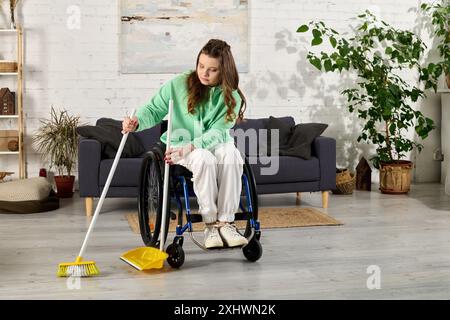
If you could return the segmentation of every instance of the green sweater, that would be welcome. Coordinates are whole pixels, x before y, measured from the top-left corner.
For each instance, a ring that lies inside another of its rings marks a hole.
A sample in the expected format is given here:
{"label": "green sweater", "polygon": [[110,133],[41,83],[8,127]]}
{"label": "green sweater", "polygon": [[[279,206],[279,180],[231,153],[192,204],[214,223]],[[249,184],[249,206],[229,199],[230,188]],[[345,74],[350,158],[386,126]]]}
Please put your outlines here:
{"label": "green sweater", "polygon": [[[190,72],[186,72],[165,83],[151,99],[148,103],[138,109],[136,113],[138,120],[138,125],[137,132],[159,124],[168,113],[169,98],[172,98],[174,102],[171,139],[171,146],[176,147],[191,143],[197,148],[201,148],[211,150],[219,143],[223,143],[233,141],[228,129],[234,127],[235,121],[227,122],[225,117],[227,108],[224,102],[224,97],[220,86],[212,87],[209,90],[209,98],[203,103],[196,107],[194,114],[189,114],[187,106],[188,99],[187,84],[187,79]],[[236,102],[236,106],[234,111],[237,117],[241,103],[241,99],[236,89],[232,94]],[[166,144],[167,136],[167,131],[161,135],[160,140]]]}

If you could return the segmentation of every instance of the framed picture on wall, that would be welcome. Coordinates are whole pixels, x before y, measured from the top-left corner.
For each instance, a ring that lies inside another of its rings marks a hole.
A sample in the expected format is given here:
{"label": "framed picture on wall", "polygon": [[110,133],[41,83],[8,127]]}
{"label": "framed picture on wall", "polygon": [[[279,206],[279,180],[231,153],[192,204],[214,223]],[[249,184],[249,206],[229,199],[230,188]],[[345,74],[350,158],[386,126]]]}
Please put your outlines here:
{"label": "framed picture on wall", "polygon": [[120,0],[121,27],[120,32],[120,69],[122,73],[178,73],[195,68],[195,61],[199,51],[209,39],[214,38],[226,41],[231,47],[239,72],[248,72],[248,0],[157,0],[153,1],[141,0]]}

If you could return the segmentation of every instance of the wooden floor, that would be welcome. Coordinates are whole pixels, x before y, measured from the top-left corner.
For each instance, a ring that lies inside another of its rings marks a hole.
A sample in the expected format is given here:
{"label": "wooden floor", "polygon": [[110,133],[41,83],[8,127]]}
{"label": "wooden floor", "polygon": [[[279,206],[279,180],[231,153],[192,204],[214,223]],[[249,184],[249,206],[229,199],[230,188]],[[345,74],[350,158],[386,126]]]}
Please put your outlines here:
{"label": "wooden floor", "polygon": [[[381,195],[378,191],[355,193],[349,196],[331,195],[329,209],[321,209],[321,194],[302,194],[302,205],[318,208],[343,222],[344,226],[295,228],[264,230],[261,238],[264,251],[263,257],[256,263],[247,263],[240,250],[204,253],[187,238],[185,242],[186,262],[180,270],[173,270],[168,267],[158,271],[138,272],[119,259],[120,254],[143,243],[131,230],[123,214],[136,211],[136,202],[131,199],[107,199],[87,249],[86,258],[95,260],[102,273],[97,277],[76,280],[56,277],[55,273],[59,262],[73,261],[79,250],[89,222],[84,214],[84,202],[77,195],[72,199],[62,201],[59,211],[29,215],[0,214],[0,299],[450,299],[450,197],[444,194],[443,186],[438,184],[422,184],[413,186],[410,195],[400,196]],[[260,206],[296,206],[294,194],[260,196]],[[366,280],[374,274],[367,274],[368,267],[374,265],[380,270],[380,289],[368,289]]]}

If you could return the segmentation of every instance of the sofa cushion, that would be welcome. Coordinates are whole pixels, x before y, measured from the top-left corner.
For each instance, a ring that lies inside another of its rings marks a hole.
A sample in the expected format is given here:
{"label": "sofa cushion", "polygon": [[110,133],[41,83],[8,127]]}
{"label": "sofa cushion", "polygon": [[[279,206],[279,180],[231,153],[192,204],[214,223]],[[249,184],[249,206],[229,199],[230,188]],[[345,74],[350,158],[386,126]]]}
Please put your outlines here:
{"label": "sofa cushion", "polygon": [[[240,151],[246,155],[256,156],[259,154],[267,155],[267,134],[265,138],[262,134],[262,130],[268,131],[266,127],[269,118],[259,118],[257,119],[246,119],[233,127],[230,132],[233,137],[236,145]],[[288,116],[287,117],[275,118],[291,126],[295,124],[293,117]],[[239,141],[245,142],[244,146],[240,145]]]}
{"label": "sofa cushion", "polygon": [[259,135],[261,129],[265,129],[264,119],[245,119],[234,126],[230,131],[231,136],[234,138],[235,144],[240,151],[246,155],[252,155],[256,156],[258,153],[258,149],[261,148]]}
{"label": "sofa cushion", "polygon": [[[284,149],[288,147],[289,139],[290,141],[293,125],[293,123],[286,122],[274,117],[270,116],[266,123],[266,127],[268,131],[267,134],[267,155],[271,155],[272,148]],[[278,130],[279,140],[277,146],[272,146],[272,142],[271,139],[273,130]]]}
{"label": "sofa cushion", "polygon": [[278,161],[278,167],[275,165],[277,160],[272,157],[263,156],[259,157],[251,156],[248,159],[253,171],[255,178],[257,184],[284,183],[315,181],[320,180],[320,170],[319,161],[316,157],[312,157],[308,160],[296,157],[286,156],[277,157]]}
{"label": "sofa cushion", "polygon": [[[121,134],[122,126],[121,121],[108,118],[102,118],[97,121],[96,126],[81,126],[76,128],[76,132],[83,137],[94,139],[100,142],[102,146],[102,158],[114,158],[118,149],[123,135]],[[139,139],[135,135],[133,132],[128,137],[121,155],[122,158],[132,158],[140,155],[145,151]]]}
{"label": "sofa cushion", "polygon": [[145,150],[145,151],[149,151],[157,142],[160,142],[161,128],[161,124],[158,124],[154,126],[154,127],[133,133],[139,140]]}
{"label": "sofa cushion", "polygon": [[[132,187],[139,185],[139,180],[141,165],[143,158],[125,158],[120,160],[117,166],[115,173],[111,182],[111,186]],[[114,159],[105,159],[100,162],[99,179],[99,185],[104,186],[106,182],[108,175],[113,163]]]}
{"label": "sofa cushion", "polygon": [[312,141],[323,133],[328,126],[327,124],[317,123],[306,123],[304,124],[298,124],[292,128],[292,134],[288,142],[287,147],[280,147],[280,152],[278,153],[282,156],[291,156],[300,157],[304,159],[310,159],[311,157]]}

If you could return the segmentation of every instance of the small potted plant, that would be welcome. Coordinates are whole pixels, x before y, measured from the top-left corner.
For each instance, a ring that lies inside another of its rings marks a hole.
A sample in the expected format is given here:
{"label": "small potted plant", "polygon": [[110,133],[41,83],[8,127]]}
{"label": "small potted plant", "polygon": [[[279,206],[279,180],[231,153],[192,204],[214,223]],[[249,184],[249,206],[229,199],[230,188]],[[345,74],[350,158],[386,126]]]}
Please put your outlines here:
{"label": "small potted plant", "polygon": [[[436,92],[437,88],[437,84],[434,80],[442,74],[445,75],[447,87],[450,89],[450,1],[446,0],[438,1],[431,4],[427,3],[424,3],[420,6],[423,12],[431,17],[431,23],[433,27],[433,33],[437,40],[437,47],[440,57],[442,60],[436,63],[429,63],[427,68],[424,68],[421,76],[426,82],[425,88],[433,87]],[[434,74],[434,77],[428,79],[427,74]]]}
{"label": "small potted plant", "polygon": [[407,193],[410,188],[410,173],[412,162],[403,160],[415,147],[420,152],[423,146],[408,136],[412,128],[421,139],[425,139],[434,127],[434,122],[410,105],[426,95],[421,89],[409,83],[398,74],[400,70],[407,69],[418,72],[423,81],[435,81],[436,73],[423,73],[419,61],[425,47],[424,43],[412,32],[396,29],[383,21],[379,21],[368,11],[358,16],[360,23],[353,37],[345,38],[335,30],[326,26],[323,22],[311,22],[298,28],[297,32],[306,32],[311,29],[313,38],[311,44],[314,47],[323,43],[323,38],[327,38],[333,50],[330,54],[322,51],[319,56],[312,52],[308,53],[307,60],[318,69],[327,72],[343,71],[356,72],[355,87],[347,88],[341,92],[347,99],[349,112],[357,112],[358,117],[364,121],[362,131],[357,140],[372,143],[376,146],[376,155],[371,159],[375,168],[380,169],[380,190],[384,193]]}
{"label": "small potted plant", "polygon": [[42,157],[48,159],[50,163],[50,168],[55,167],[58,173],[55,177],[55,181],[57,189],[57,195],[62,198],[72,197],[75,178],[72,173],[76,163],[78,146],[78,137],[76,132],[76,128],[79,124],[79,116],[70,116],[66,110],[56,112],[52,105],[50,119],[40,119],[41,125],[33,138],[33,142],[39,152],[41,153]]}

